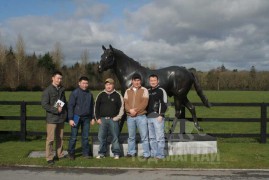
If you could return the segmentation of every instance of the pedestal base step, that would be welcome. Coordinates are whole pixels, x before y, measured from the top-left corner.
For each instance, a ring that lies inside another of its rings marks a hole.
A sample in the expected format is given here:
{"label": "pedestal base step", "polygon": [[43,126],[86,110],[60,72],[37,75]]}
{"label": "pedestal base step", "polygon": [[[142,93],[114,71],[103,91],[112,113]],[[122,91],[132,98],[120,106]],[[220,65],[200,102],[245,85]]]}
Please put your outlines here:
{"label": "pedestal base step", "polygon": [[[165,154],[166,156],[171,155],[177,155],[198,154],[204,154],[217,153],[217,141],[215,137],[210,136],[206,134],[170,134],[172,135],[167,134],[166,137],[165,150]],[[122,154],[120,155],[122,156],[126,156],[128,151],[128,136],[124,135],[121,135],[119,140]],[[97,156],[98,155],[99,147],[99,143],[98,139],[95,135],[93,138],[93,156]],[[140,138],[138,135],[136,138],[137,145],[136,147],[137,155],[142,157],[143,153],[142,145],[140,142]],[[106,156],[113,156],[113,153],[111,151],[111,137],[108,137],[107,153]]]}

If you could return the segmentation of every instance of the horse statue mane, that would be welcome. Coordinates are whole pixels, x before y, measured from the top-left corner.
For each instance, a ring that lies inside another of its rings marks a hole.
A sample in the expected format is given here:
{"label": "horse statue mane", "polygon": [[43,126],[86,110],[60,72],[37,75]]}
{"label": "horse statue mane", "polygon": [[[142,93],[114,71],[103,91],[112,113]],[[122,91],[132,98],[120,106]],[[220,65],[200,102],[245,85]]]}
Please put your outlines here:
{"label": "horse statue mane", "polygon": [[204,130],[198,124],[195,108],[193,104],[188,100],[187,95],[193,84],[198,96],[206,107],[210,107],[211,105],[208,100],[206,96],[205,96],[198,80],[194,74],[183,67],[179,66],[172,66],[160,69],[154,70],[144,67],[139,63],[133,59],[128,56],[120,50],[116,49],[109,45],[108,49],[102,46],[104,52],[101,56],[100,63],[98,67],[99,72],[105,71],[109,69],[113,69],[119,81],[121,86],[121,91],[124,95],[125,90],[130,87],[131,83],[131,78],[134,73],[140,74],[142,78],[142,86],[149,87],[148,79],[147,79],[150,75],[154,74],[159,77],[159,84],[162,88],[166,90],[168,96],[174,96],[175,113],[175,117],[180,120],[181,114],[181,107],[186,107],[190,111],[195,127],[200,131]]}

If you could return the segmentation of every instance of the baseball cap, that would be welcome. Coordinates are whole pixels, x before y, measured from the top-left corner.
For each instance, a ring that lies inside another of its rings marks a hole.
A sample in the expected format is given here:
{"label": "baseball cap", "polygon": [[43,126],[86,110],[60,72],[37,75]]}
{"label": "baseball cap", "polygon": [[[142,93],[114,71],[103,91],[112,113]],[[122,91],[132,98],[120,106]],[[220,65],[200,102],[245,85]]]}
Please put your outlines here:
{"label": "baseball cap", "polygon": [[114,80],[112,78],[108,78],[105,80],[105,84],[108,83],[114,84]]}

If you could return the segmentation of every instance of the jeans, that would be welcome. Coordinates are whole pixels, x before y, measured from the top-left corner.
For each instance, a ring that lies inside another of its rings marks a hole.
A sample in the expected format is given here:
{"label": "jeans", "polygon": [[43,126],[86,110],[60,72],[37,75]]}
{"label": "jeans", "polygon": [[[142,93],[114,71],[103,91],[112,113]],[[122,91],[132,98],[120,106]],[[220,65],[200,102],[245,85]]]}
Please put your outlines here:
{"label": "jeans", "polygon": [[79,121],[77,125],[73,127],[71,127],[71,134],[69,142],[68,153],[74,155],[75,153],[75,149],[79,128],[81,125],[81,134],[82,148],[82,152],[83,156],[88,156],[90,155],[89,140],[88,138],[89,134],[90,125],[90,121],[89,117],[80,117]]}
{"label": "jeans", "polygon": [[164,158],[165,138],[164,131],[164,117],[160,123],[157,119],[158,118],[148,118],[149,139],[149,140],[150,141],[151,155],[152,157],[163,158]]}
{"label": "jeans", "polygon": [[119,140],[118,142],[119,130],[119,122],[117,121],[113,121],[113,119],[112,118],[108,119],[106,119],[103,117],[102,116],[101,121],[102,122],[99,126],[98,137],[98,139],[100,143],[98,155],[106,155],[107,149],[107,142],[108,132],[110,132],[112,139],[111,143],[112,145],[112,153],[115,155],[120,155],[121,150],[120,149]]}
{"label": "jeans", "polygon": [[136,153],[136,128],[138,128],[140,134],[142,145],[143,151],[143,155],[144,157],[148,157],[150,156],[149,145],[148,134],[148,130],[147,119],[145,115],[139,115],[135,117],[128,116],[127,119],[127,123],[129,136],[128,141],[128,154],[133,155]]}

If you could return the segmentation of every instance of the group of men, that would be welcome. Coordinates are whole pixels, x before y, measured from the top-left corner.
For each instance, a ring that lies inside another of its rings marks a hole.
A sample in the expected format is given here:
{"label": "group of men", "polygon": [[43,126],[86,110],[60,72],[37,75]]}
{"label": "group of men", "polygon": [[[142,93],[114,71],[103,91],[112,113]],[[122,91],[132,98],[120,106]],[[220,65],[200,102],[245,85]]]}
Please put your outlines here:
{"label": "group of men", "polygon": [[[136,146],[136,131],[139,130],[143,150],[143,154],[142,158],[147,159],[151,157],[162,160],[165,156],[164,151],[165,144],[164,127],[164,115],[167,108],[167,96],[165,90],[159,86],[158,76],[153,74],[148,77],[150,88],[148,89],[142,86],[142,79],[140,74],[135,73],[132,77],[132,86],[125,91],[124,98],[120,93],[115,90],[115,82],[111,77],[104,81],[105,86],[104,90],[100,92],[94,101],[92,93],[88,89],[89,83],[89,79],[84,76],[79,79],[78,88],[71,92],[68,104],[66,100],[64,87],[62,85],[62,73],[57,71],[52,74],[52,82],[44,91],[42,97],[42,106],[46,112],[47,127],[46,150],[46,160],[49,165],[53,165],[55,161],[66,157],[63,152],[63,135],[64,123],[67,119],[71,128],[71,135],[69,141],[67,158],[75,161],[75,150],[78,132],[79,128],[81,127],[82,156],[85,158],[91,158],[91,152],[88,140],[90,125],[99,124],[98,139],[100,143],[97,159],[105,158],[107,151],[107,142],[108,132],[111,136],[112,152],[114,155],[114,159],[119,159],[122,153],[119,142],[119,120],[123,117],[124,111],[127,113],[128,141],[128,148],[127,157],[134,157],[137,155]],[[56,138],[56,153],[54,156],[53,147],[55,136]]]}

